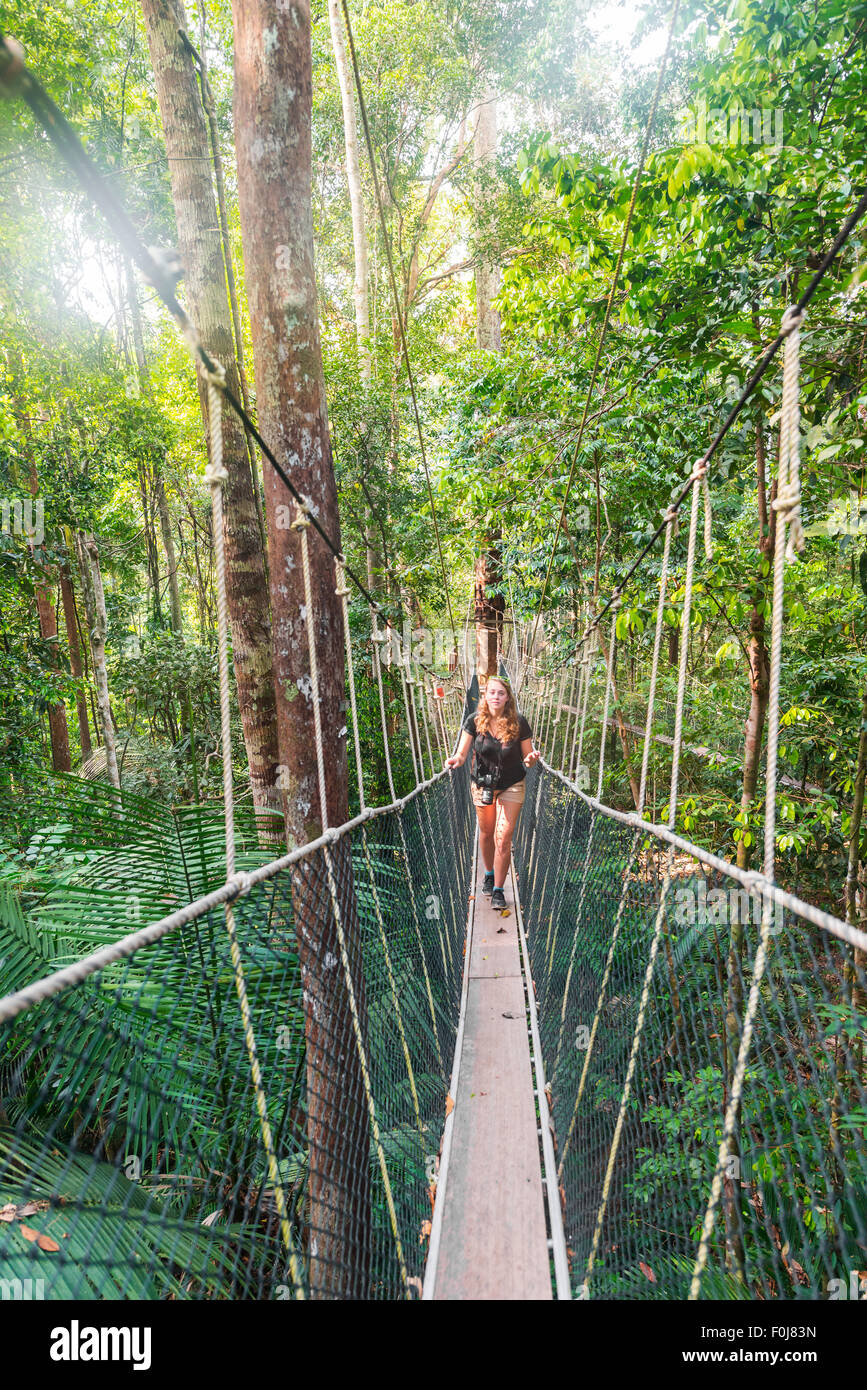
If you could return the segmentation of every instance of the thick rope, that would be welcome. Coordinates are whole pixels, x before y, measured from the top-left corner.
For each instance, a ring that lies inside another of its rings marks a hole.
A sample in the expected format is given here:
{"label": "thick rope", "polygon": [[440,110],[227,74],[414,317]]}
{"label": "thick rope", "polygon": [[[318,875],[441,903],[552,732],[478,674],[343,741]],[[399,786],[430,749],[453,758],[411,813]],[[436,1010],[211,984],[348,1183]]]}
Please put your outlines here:
{"label": "thick rope", "polygon": [[[417,682],[412,675],[408,662],[406,678],[404,682],[404,693],[410,730],[411,744],[414,737],[418,750],[418,755],[422,781],[425,775],[419,723],[414,694],[414,689]],[[439,941],[445,976],[454,982],[454,964],[450,939],[444,930],[439,918],[437,917]],[[430,873],[430,854],[435,842],[435,834],[428,804],[424,799],[421,803],[422,814],[427,818],[427,833],[423,838],[423,849],[431,883],[435,881],[435,875]]]}
{"label": "thick rope", "polygon": [[573,662],[572,682],[570,688],[570,697],[560,764],[567,777],[571,771],[575,740],[576,742],[584,679],[584,667],[582,658],[574,657]]}
{"label": "thick rope", "polygon": [[[776,802],[785,565],[805,543],[800,518],[799,453],[799,339],[803,312],[788,308],[782,320],[781,333],[785,334],[785,345],[777,499],[774,504],[776,515],[770,673],[767,741],[763,871],[766,882],[773,883],[775,866]],[[754,962],[750,991],[713,1179],[688,1297],[691,1302],[700,1298],[702,1275],[706,1266],[731,1142],[737,1124],[763,977],[767,963],[774,914],[770,900],[765,897],[758,945]],[[786,526],[793,527],[786,546]]]}
{"label": "thick rope", "polygon": [[702,488],[704,508],[704,547],[706,559],[712,560],[713,556],[712,543],[712,511],[710,493],[706,466],[702,478]]}
{"label": "thick rope", "polygon": [[[598,1251],[619,1146],[638,1056],[666,912],[666,902],[670,886],[674,857],[673,849],[669,848],[646,972],[641,995],[631,1051],[614,1133],[609,1154],[592,1244],[585,1272],[584,1284],[589,1285]],[[697,530],[699,493],[708,466],[700,460],[692,474],[692,496],[685,582],[683,619],[670,790],[668,825],[673,832],[676,818],[680,756],[683,725],[683,709],[686,683]]]}
{"label": "thick rope", "polygon": [[415,785],[425,780],[424,771],[421,761],[421,750],[418,744],[418,738],[411,710],[407,675],[402,659],[397,662],[403,697],[407,729],[407,735],[413,764]]}
{"label": "thick rope", "polygon": [[[569,742],[570,727],[573,722],[573,712],[575,712],[575,723],[577,727],[576,684],[576,679],[580,679],[581,665],[573,660],[570,676],[570,686],[568,700],[566,707],[566,717],[562,735],[560,750],[559,766],[566,771],[567,751],[571,754],[571,748]],[[552,763],[556,762],[552,750]],[[579,685],[578,699],[580,700],[580,683]]]}
{"label": "thick rope", "polygon": [[589,649],[585,654],[584,685],[583,701],[576,760],[573,775],[573,777],[582,766],[583,745],[588,707],[592,668],[595,660],[598,641],[598,634],[594,631],[593,638]]}
{"label": "thick rope", "polygon": [[[594,815],[591,820],[586,846],[580,891],[561,1011],[561,1020],[552,1078],[558,1070],[564,1030],[566,1001],[573,971],[579,937],[579,931],[588,890],[590,864],[592,859],[595,834],[598,817]],[[615,607],[611,627],[611,633],[606,671],[606,685],[600,731],[600,749],[597,780],[597,797],[601,800],[609,703],[613,682],[613,665],[616,636],[617,606]],[[548,955],[548,973],[552,969],[559,927],[559,912],[551,912],[549,920],[554,922],[553,931],[549,930],[549,941],[546,947]]]}
{"label": "thick rope", "polygon": [[[594,1050],[600,1020],[626,905],[630,877],[643,836],[639,833],[634,836],[625,870],[612,936],[590,1032],[580,1079],[570,1123],[562,1149],[558,1173],[561,1177],[576,1123]],[[659,594],[645,729],[638,804],[635,815],[640,819],[643,815],[661,645],[671,540],[676,514],[670,508],[666,515],[667,522],[659,586]],[[558,1056],[565,1022],[569,984],[567,979],[561,1010],[561,1037],[558,1043]]]}
{"label": "thick rope", "polygon": [[[421,1138],[423,1133],[419,1101],[413,1067],[404,1025],[399,995],[396,984],[375,874],[370,854],[366,828],[362,827],[361,837],[379,935],[389,983],[389,990],[394,1008],[409,1083],[417,1129]],[[357,701],[348,603],[349,591],[346,585],[341,560],[336,560],[336,594],[341,603],[349,685],[354,750],[361,811],[365,811],[365,798],[360,735],[357,711]]]}
{"label": "thick rope", "polygon": [[544,690],[545,714],[539,746],[542,749],[546,748],[550,739],[555,705],[554,694],[555,682],[553,674],[549,674],[546,678]]}
{"label": "thick rope", "polygon": [[365,796],[356,692],[353,654],[348,602],[350,592],[346,585],[344,567],[342,559],[338,557],[335,561],[336,595],[340,601],[343,621],[344,639],[350,695],[350,709],[360,806],[362,813],[365,809]]}
{"label": "thick rope", "polygon": [[[139,950],[248,892],[253,888],[316,854],[327,846],[333,845],[374,819],[394,813],[399,821],[401,812],[437,783],[449,776],[448,771],[442,771],[405,796],[380,806],[370,807],[338,827],[333,827],[315,839],[295,848],[287,854],[247,872],[236,871],[223,885],[168,915],[11,994],[0,1000],[0,1022],[9,1021],[36,1004],[78,985],[110,964],[130,957]],[[867,935],[840,923],[841,929],[855,933],[842,938],[867,949]]]}
{"label": "thick rope", "polygon": [[606,683],[601,723],[600,742],[600,752],[598,765],[597,786],[597,798],[601,799],[604,772],[605,752],[608,724],[608,716],[613,686],[613,668],[616,639],[616,628],[617,616],[620,606],[620,598],[612,607],[612,617],[608,656],[608,660],[606,664]]}
{"label": "thick rope", "polygon": [[414,672],[413,689],[418,692],[419,711],[418,718],[423,726],[431,773],[435,771],[435,763],[430,731],[430,716],[427,691],[424,681],[420,677]]}
{"label": "thick rope", "polygon": [[648,697],[648,705],[644,736],[637,814],[642,816],[645,801],[655,703],[662,632],[663,628],[667,580],[672,537],[677,518],[675,511],[669,508],[666,514],[665,536],[660,576],[660,588],[652,658],[650,687]]}
{"label": "thick rope", "polygon": [[[430,735],[430,718],[425,708],[428,699],[424,682],[416,678],[415,686],[419,694],[419,700],[422,705],[422,713],[421,718],[424,725],[426,741],[432,767],[434,767],[433,748]],[[451,844],[445,844],[440,840],[440,855],[447,859],[454,851],[458,830],[454,815],[454,801],[450,796],[447,800],[449,821],[453,837]],[[454,962],[450,935],[445,938],[450,963],[454,974]],[[429,809],[427,815],[432,845],[436,838]],[[455,930],[455,940],[459,939],[459,924],[455,919],[453,910],[453,926]],[[434,719],[437,712],[434,708]],[[436,723],[433,728],[436,734]],[[434,706],[438,702],[434,698]]]}
{"label": "thick rope", "polygon": [[[225,373],[217,366],[207,373],[210,447],[205,479],[211,489],[218,626],[218,638],[226,866],[227,881],[235,874],[235,859],[228,652],[228,616],[222,498],[222,484],[229,476],[223,464],[222,395]],[[304,1299],[304,1292],[270,1126],[243,966],[231,902],[225,902],[225,919],[235,984],[242,1020],[263,1144],[283,1241],[288,1257],[290,1274],[297,1298]]]}
{"label": "thick rope", "polygon": [[[411,868],[402,817],[398,817],[397,822],[400,834],[403,862],[415,933],[419,949],[440,1072],[445,1076],[442,1054],[439,1039],[436,1011],[413,888]],[[376,674],[383,741],[389,787],[393,804],[396,800],[389,746],[381,665],[380,646],[387,638],[374,627],[372,635],[374,668]],[[449,775],[442,771],[437,777]]]}
{"label": "thick rope", "polygon": [[780,515],[789,528],[785,557],[788,562],[793,561],[806,544],[800,513],[799,438],[799,364],[800,330],[804,317],[803,311],[790,307],[783,316],[780,332],[785,338],[780,443],[781,451],[777,495],[772,504],[779,523]]}
{"label": "thick rope", "polygon": [[375,614],[372,610],[372,634],[373,662],[377,681],[381,726],[388,784],[392,803],[396,800],[386,715],[381,665],[380,647],[387,640],[386,635],[377,629]]}
{"label": "thick rope", "polygon": [[[372,1135],[383,1183],[396,1255],[407,1300],[412,1297],[389,1173],[380,1133],[352,971],[347,946],[331,848],[327,846],[323,851],[328,885],[350,1010]],[[307,535],[309,520],[300,510],[292,525],[300,534],[311,687],[318,774],[321,819],[324,830],[328,828],[328,816],[317,655],[315,635],[315,617]]]}
{"label": "thick rope", "polygon": [[[575,670],[573,665],[570,672],[568,667],[564,666],[561,676],[558,699],[557,715],[554,727],[554,742],[550,751],[552,762],[556,762],[556,753],[558,746],[563,747],[564,739],[563,717],[564,713],[564,699],[567,677],[571,679],[573,686]],[[568,729],[568,711],[566,711],[566,726]],[[571,693],[567,703],[572,704]]]}
{"label": "thick rope", "polygon": [[[600,802],[541,758],[538,766],[552,775],[593,810],[618,823],[655,838],[742,885],[755,898],[770,901],[835,937],[861,950],[867,949],[867,933],[803,900],[774,883],[769,883],[760,872],[739,869],[736,865],[715,855],[703,847],[672,832],[665,824],[640,820],[634,812],[619,811]],[[255,881],[256,871],[250,877]]]}

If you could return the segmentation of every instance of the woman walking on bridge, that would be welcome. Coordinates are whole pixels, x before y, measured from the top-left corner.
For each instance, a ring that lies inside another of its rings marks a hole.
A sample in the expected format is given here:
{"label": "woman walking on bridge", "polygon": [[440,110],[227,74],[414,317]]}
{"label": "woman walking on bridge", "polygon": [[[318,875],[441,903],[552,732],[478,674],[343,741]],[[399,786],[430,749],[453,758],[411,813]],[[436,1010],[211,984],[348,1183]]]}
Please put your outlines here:
{"label": "woman walking on bridge", "polygon": [[502,909],[506,906],[504,889],[511,858],[511,840],[524,801],[526,770],[542,755],[533,749],[531,731],[527,720],[518,713],[514,695],[507,681],[491,676],[482,694],[476,712],[465,720],[456,753],[445,761],[445,767],[452,770],[464,763],[472,746],[472,796],[478,820],[481,851],[486,870],[482,892],[492,895],[492,907]]}

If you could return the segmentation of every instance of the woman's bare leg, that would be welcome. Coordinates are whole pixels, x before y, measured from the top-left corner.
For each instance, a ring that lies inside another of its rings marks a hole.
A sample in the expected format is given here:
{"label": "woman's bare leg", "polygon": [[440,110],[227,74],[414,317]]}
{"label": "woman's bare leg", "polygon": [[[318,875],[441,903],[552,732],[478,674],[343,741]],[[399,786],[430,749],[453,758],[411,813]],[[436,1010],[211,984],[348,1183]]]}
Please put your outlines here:
{"label": "woman's bare leg", "polygon": [[482,856],[485,867],[489,872],[495,868],[495,825],[497,809],[495,803],[490,806],[475,806],[479,826],[480,846]]}
{"label": "woman's bare leg", "polygon": [[504,887],[510,866],[512,835],[522,808],[522,802],[506,802],[498,801],[499,812],[494,832],[494,853],[493,862],[495,887]]}

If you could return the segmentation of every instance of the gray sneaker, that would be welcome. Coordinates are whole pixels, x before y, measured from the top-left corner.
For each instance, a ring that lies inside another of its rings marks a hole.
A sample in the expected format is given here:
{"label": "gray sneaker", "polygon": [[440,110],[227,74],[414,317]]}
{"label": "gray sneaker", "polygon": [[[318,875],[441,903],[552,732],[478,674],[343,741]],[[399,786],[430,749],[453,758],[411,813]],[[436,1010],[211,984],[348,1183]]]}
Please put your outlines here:
{"label": "gray sneaker", "polygon": [[494,875],[493,871],[485,872],[482,888],[482,893],[486,895],[491,895],[494,889]]}
{"label": "gray sneaker", "polygon": [[503,889],[494,888],[492,893],[491,902],[491,907],[497,910],[502,910],[506,908],[506,901]]}

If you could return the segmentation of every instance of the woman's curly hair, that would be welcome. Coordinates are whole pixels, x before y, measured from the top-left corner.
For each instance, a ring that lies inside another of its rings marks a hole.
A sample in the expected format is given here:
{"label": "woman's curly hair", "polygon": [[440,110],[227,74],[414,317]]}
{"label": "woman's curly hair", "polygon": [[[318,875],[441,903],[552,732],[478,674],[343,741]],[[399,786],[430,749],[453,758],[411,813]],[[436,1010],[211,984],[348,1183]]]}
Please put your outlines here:
{"label": "woman's curly hair", "polygon": [[518,714],[515,698],[508,681],[500,677],[491,676],[481,695],[475,718],[476,728],[479,733],[489,732],[490,725],[494,717],[489,708],[485,697],[488,686],[493,679],[506,688],[507,700],[499,719],[502,723],[504,736],[500,741],[504,744],[512,743],[518,738],[520,730]]}

